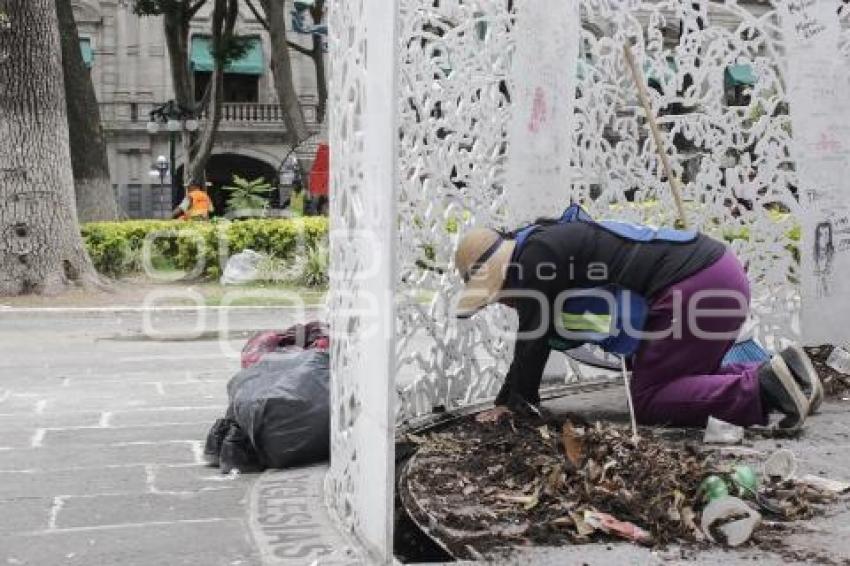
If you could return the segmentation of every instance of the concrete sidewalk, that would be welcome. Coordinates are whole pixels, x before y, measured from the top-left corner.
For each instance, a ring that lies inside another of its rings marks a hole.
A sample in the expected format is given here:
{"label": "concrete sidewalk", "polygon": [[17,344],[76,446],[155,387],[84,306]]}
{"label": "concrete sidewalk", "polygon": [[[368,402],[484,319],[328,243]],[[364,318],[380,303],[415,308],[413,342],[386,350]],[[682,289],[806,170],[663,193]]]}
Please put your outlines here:
{"label": "concrete sidewalk", "polygon": [[[144,337],[144,312],[0,312],[0,564],[20,565],[239,566],[318,564],[366,564],[348,541],[336,534],[322,504],[321,486],[324,466],[253,476],[226,477],[203,465],[201,450],[208,428],[226,407],[225,383],[238,368],[238,352],[249,330],[283,327],[298,321],[288,309],[209,311],[203,321],[190,311],[156,313],[146,321],[163,338],[153,341]],[[504,562],[520,564],[569,564],[744,563],[756,560],[769,564],[804,563],[803,557],[828,563],[850,563],[850,507],[846,500],[830,508],[826,516],[804,523],[787,539],[793,555],[749,550],[727,552],[713,548],[698,552],[673,548],[657,553],[622,543],[551,549],[527,549]],[[761,458],[780,446],[790,448],[798,456],[799,472],[850,480],[850,402],[832,401],[809,424],[804,435],[798,440],[757,440],[745,448],[751,457]],[[625,397],[621,386],[599,392],[580,394],[548,404],[554,411],[579,413],[588,418],[627,420]],[[224,340],[214,339],[224,319],[228,322]]]}
{"label": "concrete sidewalk", "polygon": [[[251,534],[248,511],[250,491],[257,476],[225,477],[202,463],[202,447],[208,429],[226,406],[225,383],[239,367],[237,354],[244,339],[217,341],[202,333],[217,330],[219,313],[212,312],[201,325],[194,312],[159,313],[147,321],[160,333],[191,338],[193,331],[205,339],[193,341],[151,341],[143,338],[143,313],[0,313],[0,536],[0,564],[170,566],[179,564],[245,566],[264,563]],[[293,322],[285,309],[226,312],[233,333],[250,329],[283,327]]]}

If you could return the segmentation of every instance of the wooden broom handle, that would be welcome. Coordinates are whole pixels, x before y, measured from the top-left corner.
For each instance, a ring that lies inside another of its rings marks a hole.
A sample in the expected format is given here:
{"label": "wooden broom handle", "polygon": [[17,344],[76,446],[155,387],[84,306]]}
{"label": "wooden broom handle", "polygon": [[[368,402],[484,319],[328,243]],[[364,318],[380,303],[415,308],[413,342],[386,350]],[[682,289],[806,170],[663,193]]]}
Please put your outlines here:
{"label": "wooden broom handle", "polygon": [[644,109],[657,151],[666,175],[669,180],[681,223],[686,230],[689,226],[682,196],[682,187],[679,179],[675,176],[667,154],[664,148],[663,141],[655,116],[652,110],[643,73],[637,66],[632,50],[627,40],[624,46],[625,59],[631,71],[632,76],[637,88],[639,100]]}

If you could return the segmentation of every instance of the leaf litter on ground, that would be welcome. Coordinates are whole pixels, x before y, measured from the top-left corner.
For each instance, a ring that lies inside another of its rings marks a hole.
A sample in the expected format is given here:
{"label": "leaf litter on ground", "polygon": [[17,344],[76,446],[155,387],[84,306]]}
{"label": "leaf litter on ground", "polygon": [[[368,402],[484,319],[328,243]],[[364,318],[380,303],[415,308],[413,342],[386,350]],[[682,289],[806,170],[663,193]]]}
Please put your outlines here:
{"label": "leaf litter on ground", "polygon": [[[643,429],[639,438],[633,439],[629,427],[605,423],[587,423],[578,418],[549,423],[519,418],[497,424],[482,424],[466,418],[439,432],[419,437],[418,452],[408,464],[405,486],[412,505],[407,510],[460,559],[475,553],[491,554],[514,546],[579,544],[618,538],[649,545],[702,543],[707,539],[698,526],[700,513],[706,502],[699,486],[710,475],[730,476],[737,461],[692,441],[671,442],[655,435],[651,429]],[[835,496],[799,483],[784,482],[766,486],[761,492],[784,514],[783,521],[812,517],[819,507]]]}

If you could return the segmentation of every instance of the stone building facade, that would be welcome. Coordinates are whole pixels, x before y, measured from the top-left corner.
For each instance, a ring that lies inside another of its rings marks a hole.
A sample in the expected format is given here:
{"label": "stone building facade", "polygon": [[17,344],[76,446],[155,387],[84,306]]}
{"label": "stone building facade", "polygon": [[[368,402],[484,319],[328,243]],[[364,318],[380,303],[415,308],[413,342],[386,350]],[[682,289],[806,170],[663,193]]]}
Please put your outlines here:
{"label": "stone building facade", "polygon": [[[147,128],[150,111],[173,97],[169,60],[161,17],[138,17],[121,0],[73,0],[83,53],[90,70],[107,138],[111,177],[123,216],[130,218],[167,218],[173,206],[182,196],[182,189],[172,191],[170,177],[157,174],[154,167],[159,155],[169,159],[169,133],[165,130],[151,136]],[[252,38],[256,43],[247,55],[246,65],[237,65],[226,78],[224,115],[207,173],[208,179],[216,187],[228,182],[234,173],[250,178],[262,177],[278,185],[282,162],[292,149],[285,141],[285,129],[273,85],[268,34],[247,8],[241,6],[236,35]],[[297,149],[297,156],[308,161],[315,150],[320,128],[316,122],[316,83],[313,63],[309,58],[293,52],[293,75],[308,124],[318,135]],[[204,42],[209,34],[210,8],[204,7],[192,22],[192,49],[196,83],[204,82]],[[182,177],[183,155],[178,141],[176,158],[177,180]],[[291,32],[290,39],[308,46],[313,43],[309,36]]]}

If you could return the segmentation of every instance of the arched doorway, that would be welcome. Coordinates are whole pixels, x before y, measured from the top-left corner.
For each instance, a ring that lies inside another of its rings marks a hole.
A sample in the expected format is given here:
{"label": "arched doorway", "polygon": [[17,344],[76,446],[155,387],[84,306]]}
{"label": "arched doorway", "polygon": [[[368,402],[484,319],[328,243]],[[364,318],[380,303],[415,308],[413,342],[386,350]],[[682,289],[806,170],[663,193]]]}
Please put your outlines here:
{"label": "arched doorway", "polygon": [[[264,161],[255,158],[233,153],[212,154],[207,164],[206,171],[207,182],[211,184],[209,193],[215,207],[215,215],[221,215],[225,214],[228,194],[222,187],[232,184],[233,176],[237,175],[248,180],[262,178],[273,186],[278,187],[278,175],[274,167]],[[280,191],[274,191],[269,194],[270,206],[276,208],[280,206]],[[182,183],[179,183],[175,194],[171,195],[175,206],[183,200],[183,192]],[[177,172],[177,178],[182,181],[183,173],[182,165]]]}
{"label": "arched doorway", "polygon": [[[226,202],[229,195],[222,187],[232,184],[233,176],[237,175],[248,180],[254,180],[258,178],[264,178],[266,182],[276,187],[278,186],[278,176],[274,168],[266,162],[247,156],[229,153],[224,153],[211,156],[206,169],[207,181],[212,184],[210,195],[218,214],[223,214],[226,209]],[[279,207],[279,191],[274,191],[269,194],[271,207]]]}

